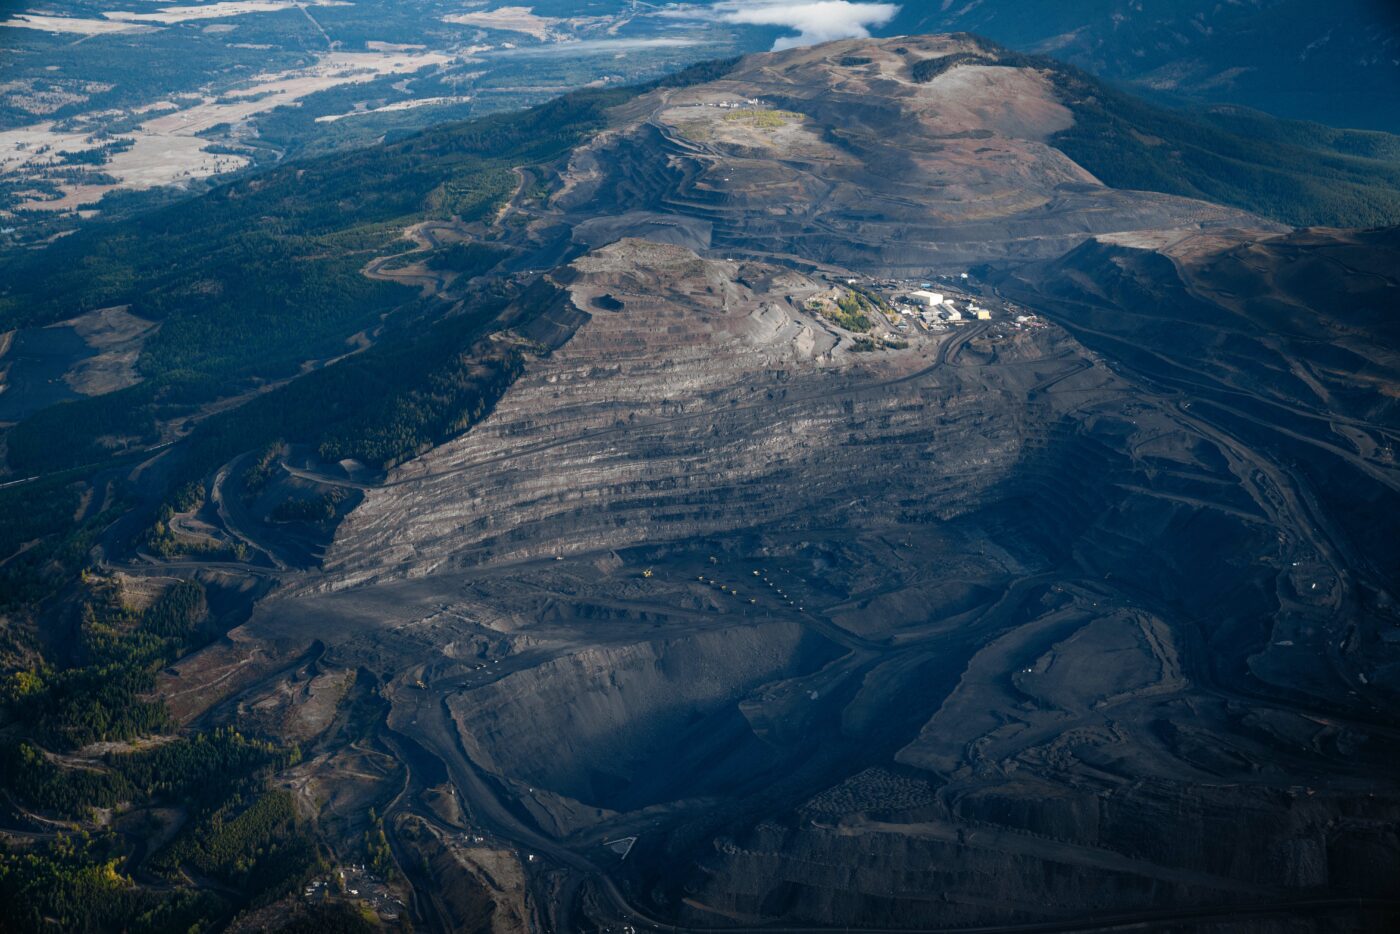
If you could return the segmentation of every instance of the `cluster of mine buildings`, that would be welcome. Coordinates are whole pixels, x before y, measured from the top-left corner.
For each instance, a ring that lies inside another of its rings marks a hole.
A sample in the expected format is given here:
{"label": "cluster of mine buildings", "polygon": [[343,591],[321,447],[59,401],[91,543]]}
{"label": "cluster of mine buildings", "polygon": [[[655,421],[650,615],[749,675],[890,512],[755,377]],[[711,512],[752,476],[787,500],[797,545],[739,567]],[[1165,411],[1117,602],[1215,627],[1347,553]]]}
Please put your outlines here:
{"label": "cluster of mine buildings", "polygon": [[1023,312],[1002,301],[988,300],[982,296],[982,288],[973,281],[967,272],[953,276],[937,276],[937,282],[901,279],[862,280],[849,278],[844,281],[847,286],[858,287],[877,294],[904,319],[904,323],[895,325],[900,330],[907,328],[909,322],[916,322],[925,329],[939,330],[972,322],[998,320],[1012,325],[1016,328],[1040,326],[1040,322],[1035,315]]}
{"label": "cluster of mine buildings", "polygon": [[908,292],[900,299],[891,304],[904,317],[919,317],[926,325],[939,322],[960,323],[965,320],[990,320],[992,316],[991,310],[980,305],[971,297],[962,297],[964,305],[960,308],[954,296],[924,288],[919,288]]}

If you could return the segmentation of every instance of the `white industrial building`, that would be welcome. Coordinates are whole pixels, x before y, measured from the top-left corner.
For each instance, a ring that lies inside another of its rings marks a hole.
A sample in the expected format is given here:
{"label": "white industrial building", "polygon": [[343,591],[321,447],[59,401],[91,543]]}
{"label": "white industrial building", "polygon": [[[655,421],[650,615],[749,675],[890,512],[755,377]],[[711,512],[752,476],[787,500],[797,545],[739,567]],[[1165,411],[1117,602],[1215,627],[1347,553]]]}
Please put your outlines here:
{"label": "white industrial building", "polygon": [[910,293],[909,299],[915,303],[927,307],[932,308],[942,304],[944,300],[944,296],[940,293],[924,290],[918,290]]}

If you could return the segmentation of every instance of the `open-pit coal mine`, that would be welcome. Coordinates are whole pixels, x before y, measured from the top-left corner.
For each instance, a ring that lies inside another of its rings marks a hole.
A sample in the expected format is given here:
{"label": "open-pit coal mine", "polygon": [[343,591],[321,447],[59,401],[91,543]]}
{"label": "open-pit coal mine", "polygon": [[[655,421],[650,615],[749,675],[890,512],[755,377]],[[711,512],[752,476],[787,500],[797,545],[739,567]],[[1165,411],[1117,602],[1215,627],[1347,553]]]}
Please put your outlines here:
{"label": "open-pit coal mine", "polygon": [[[251,408],[416,335],[456,327],[455,369],[417,400],[474,387],[476,401],[430,442],[380,462],[284,427],[260,444],[213,445],[230,400],[173,413],[151,445],[107,471],[77,515],[119,510],[90,541],[89,575],[157,608],[176,581],[200,585],[199,638],[161,660],[138,697],[165,705],[159,740],[110,737],[125,748],[229,731],[295,751],[206,827],[195,804],[101,804],[120,835],[137,835],[121,808],[162,815],[142,852],[117,866],[138,890],[187,885],[229,899],[233,929],[272,930],[332,901],[425,931],[682,932],[1185,930],[1219,932],[1372,931],[1400,924],[1400,240],[1395,229],[1293,228],[1244,206],[1108,185],[1058,143],[1081,119],[1084,94],[1057,71],[960,36],[846,41],[756,56],[607,102],[598,125],[554,156],[518,159],[491,211],[415,221],[384,257],[355,259],[355,276],[417,303],[356,329],[359,343],[241,391]],[[211,842],[274,794],[319,841],[319,861],[285,893],[239,903],[253,870],[225,871]],[[137,535],[167,484],[202,450],[218,450],[152,535]],[[5,833],[39,846],[53,811],[14,794]],[[55,768],[120,769],[95,734],[70,755],[36,739]],[[78,597],[55,597],[35,619],[77,619]],[[427,368],[434,352],[414,344],[399,366]]]}

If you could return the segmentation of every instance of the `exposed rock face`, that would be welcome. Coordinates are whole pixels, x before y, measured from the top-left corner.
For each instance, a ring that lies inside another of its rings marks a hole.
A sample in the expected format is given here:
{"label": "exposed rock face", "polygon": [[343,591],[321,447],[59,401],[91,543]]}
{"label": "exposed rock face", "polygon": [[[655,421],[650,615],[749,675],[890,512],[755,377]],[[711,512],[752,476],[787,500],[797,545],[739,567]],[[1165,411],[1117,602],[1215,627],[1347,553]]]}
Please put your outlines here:
{"label": "exposed rock face", "polygon": [[[269,602],[252,628],[276,633],[351,606],[360,622],[336,651],[398,672],[396,728],[499,778],[542,830],[582,844],[629,834],[658,809],[719,836],[709,848],[650,836],[631,883],[698,925],[720,916],[852,925],[1011,922],[1111,908],[1147,912],[1284,899],[1306,891],[1377,891],[1368,853],[1394,854],[1397,803],[1376,771],[1393,742],[1354,719],[1316,716],[1255,695],[1239,673],[1259,666],[1261,635],[1296,612],[1280,604],[1275,584],[1317,561],[1306,531],[1259,479],[1260,454],[1108,368],[1056,327],[990,340],[962,330],[895,352],[853,354],[851,340],[801,309],[814,280],[760,264],[702,260],[683,248],[626,240],[588,255],[558,275],[578,323],[571,339],[528,369],[494,413],[473,432],[401,469],[341,527],[325,580],[341,591]],[[1345,680],[1310,667],[1311,689],[1360,715]],[[764,787],[758,823],[725,816]],[[894,782],[848,777],[871,766],[899,769]],[[1074,282],[1106,281],[1081,261]]]}
{"label": "exposed rock face", "polygon": [[[626,240],[576,262],[570,270],[569,301],[588,318],[563,348],[536,362],[488,420],[469,436],[432,452],[396,474],[391,489],[372,494],[345,526],[327,564],[333,570],[400,559],[419,569],[449,558],[464,562],[586,552],[732,527],[744,505],[718,493],[773,473],[807,426],[793,423],[773,402],[806,388],[802,378],[839,381],[842,368],[828,362],[837,339],[816,320],[799,312],[793,303],[820,290],[819,284],[773,267],[705,262],[683,248]],[[716,418],[738,425],[729,450],[712,442]],[[778,436],[751,437],[754,425],[776,428]]]}
{"label": "exposed rock face", "polygon": [[[732,715],[738,702],[762,685],[801,672],[834,653],[791,621],[665,635],[630,644],[584,648],[447,701],[471,759],[495,773],[512,776],[594,805],[634,807],[657,802],[629,800],[626,791],[650,784],[639,774],[645,770],[676,771],[690,764],[687,747],[703,742],[703,734],[714,726],[706,721],[722,711]],[[550,728],[539,729],[546,717]]]}
{"label": "exposed rock face", "polygon": [[[851,476],[850,445],[878,444],[880,437],[927,433],[929,406],[946,409],[949,434],[977,442],[944,447],[967,453],[936,460],[932,434],[921,444],[880,449],[881,471],[916,470],[941,481],[948,510],[1012,463],[1020,447],[1013,432],[988,425],[974,395],[962,395],[955,386],[927,386],[915,375],[931,366],[928,348],[870,356],[851,353],[849,336],[840,347],[833,327],[797,309],[820,286],[811,280],[767,266],[705,261],[680,248],[627,240],[574,263],[569,295],[590,316],[565,347],[530,368],[492,416],[467,437],[437,449],[395,475],[388,490],[373,493],[344,526],[327,566],[357,579],[399,561],[419,570],[447,560],[463,563],[581,553],[725,532],[737,526],[784,519],[798,527],[812,524],[811,493],[825,489],[884,500],[897,495],[879,474]],[[899,506],[890,501],[881,509],[845,508],[883,518]],[[622,305],[616,312],[598,309],[600,295]]]}
{"label": "exposed rock face", "polygon": [[965,264],[1059,256],[1091,234],[1193,226],[1258,225],[1263,222],[1239,211],[1172,196],[1109,189],[1045,140],[1074,121],[1045,76],[1027,69],[977,65],[952,69],[926,83],[913,79],[917,62],[977,50],[972,42],[951,37],[907,37],[876,42],[854,40],[748,59],[722,81],[645,96],[619,114],[620,128],[575,154],[564,191],[552,204],[574,223],[578,240],[593,247],[642,224],[641,235],[723,251],[787,256],[880,274],[922,275],[930,268],[950,270]]}
{"label": "exposed rock face", "polygon": [[[496,339],[547,344],[489,416],[467,434],[394,471],[342,524],[322,570],[293,579],[224,645],[185,667],[231,692],[246,687],[236,655],[249,655],[246,699],[272,708],[304,679],[272,672],[270,659],[323,643],[328,667],[371,673],[394,741],[434,788],[455,787],[463,821],[513,841],[561,872],[560,907],[597,923],[768,924],[935,927],[1128,915],[1140,922],[1387,894],[1400,859],[1394,542],[1386,534],[1396,503],[1393,321],[1383,310],[1397,292],[1394,234],[1278,233],[1237,212],[1186,200],[1105,189],[1042,141],[1068,118],[1034,73],[974,65],[918,85],[905,77],[912,61],[960,49],[956,38],[839,44],[750,60],[723,82],[650,95],[616,113],[615,127],[563,167],[548,206],[521,214],[522,241],[538,249],[551,235],[587,252],[551,273],[557,304]],[[973,322],[871,350],[807,304],[845,276],[1008,258],[1047,260],[996,274],[986,288],[1056,323]],[[1352,902],[1317,923],[1370,923],[1370,907]],[[1338,290],[1352,303],[1347,313],[1322,313]],[[733,120],[730,99],[764,99]]]}

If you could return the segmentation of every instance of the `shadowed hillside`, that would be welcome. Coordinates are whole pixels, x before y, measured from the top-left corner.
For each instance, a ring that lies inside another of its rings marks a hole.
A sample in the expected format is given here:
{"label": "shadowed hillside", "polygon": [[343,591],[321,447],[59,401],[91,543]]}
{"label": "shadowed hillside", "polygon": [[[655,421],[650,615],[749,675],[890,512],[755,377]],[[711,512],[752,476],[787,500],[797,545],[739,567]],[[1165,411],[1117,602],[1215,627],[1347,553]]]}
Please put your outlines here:
{"label": "shadowed hillside", "polygon": [[1264,110],[1281,117],[1315,121],[1335,126],[1400,132],[1400,68],[1395,51],[1400,42],[1400,12],[1387,0],[1350,0],[1324,5],[1301,0],[1259,0],[1225,4],[1196,0],[1138,3],[1125,0],[1073,0],[1049,4],[1031,0],[986,0],[980,3],[905,3],[898,17],[884,30],[887,35],[950,31],[974,32],[1018,50],[1049,55],[1145,93],[1157,92],[1208,103],[1227,102]]}

